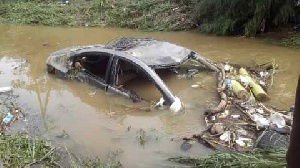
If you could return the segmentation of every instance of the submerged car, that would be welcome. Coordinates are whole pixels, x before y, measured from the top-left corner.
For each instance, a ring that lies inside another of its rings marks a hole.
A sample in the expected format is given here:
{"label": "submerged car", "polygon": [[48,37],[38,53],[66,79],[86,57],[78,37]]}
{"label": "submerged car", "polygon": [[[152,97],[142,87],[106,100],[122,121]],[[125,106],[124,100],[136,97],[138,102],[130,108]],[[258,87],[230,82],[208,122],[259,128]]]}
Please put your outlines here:
{"label": "submerged car", "polygon": [[158,89],[162,95],[160,102],[168,106],[175,111],[179,111],[182,107],[182,103],[170,90],[156,72],[156,71],[166,69],[172,69],[178,67],[189,58],[196,59],[201,56],[190,50],[180,46],[170,43],[148,38],[119,38],[105,45],[79,46],[63,49],[50,54],[47,60],[47,69],[49,73],[53,73],[59,77],[67,79],[75,79],[92,84],[107,91],[112,91],[130,98],[136,101],[142,100],[142,98],[133,91],[126,87],[127,82],[136,78],[145,78],[151,81]]}

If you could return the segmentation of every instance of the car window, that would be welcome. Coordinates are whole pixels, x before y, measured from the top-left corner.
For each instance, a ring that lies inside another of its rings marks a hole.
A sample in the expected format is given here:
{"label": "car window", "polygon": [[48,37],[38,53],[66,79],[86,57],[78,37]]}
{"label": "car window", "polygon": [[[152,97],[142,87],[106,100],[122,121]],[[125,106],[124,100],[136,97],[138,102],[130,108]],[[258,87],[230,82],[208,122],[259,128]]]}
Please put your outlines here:
{"label": "car window", "polygon": [[139,73],[138,71],[139,71],[137,67],[136,67],[132,64],[128,62],[123,60],[119,60],[117,67],[117,74],[115,84],[118,86],[124,85],[125,84],[137,77]]}
{"label": "car window", "polygon": [[106,81],[106,76],[107,74],[109,61],[111,57],[111,55],[107,53],[93,52],[85,52],[87,53],[82,53],[78,56],[74,62],[74,66],[75,68],[79,66],[81,68],[86,72],[93,76],[97,78],[99,78],[104,81]]}
{"label": "car window", "polygon": [[117,63],[116,69],[115,80],[115,86],[120,90],[129,94],[132,99],[136,101],[141,100],[141,99],[150,101],[159,99],[161,96],[161,94],[155,85],[150,78],[149,74],[148,74],[138,66],[131,62],[126,60],[119,59]]}

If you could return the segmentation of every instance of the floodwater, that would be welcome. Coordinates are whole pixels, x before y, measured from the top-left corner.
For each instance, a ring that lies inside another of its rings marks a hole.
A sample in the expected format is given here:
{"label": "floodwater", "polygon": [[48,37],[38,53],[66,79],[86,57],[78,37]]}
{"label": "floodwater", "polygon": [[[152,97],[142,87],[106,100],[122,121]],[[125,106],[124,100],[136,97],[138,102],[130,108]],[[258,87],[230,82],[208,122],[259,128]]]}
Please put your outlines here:
{"label": "floodwater", "polygon": [[[13,86],[13,93],[19,95],[18,101],[26,114],[26,120],[15,123],[12,129],[26,131],[34,135],[49,139],[62,146],[66,146],[70,151],[78,156],[89,157],[98,157],[106,161],[113,161],[118,160],[126,167],[171,167],[176,165],[167,161],[167,158],[175,156],[204,156],[213,152],[200,144],[194,144],[190,150],[185,152],[180,150],[181,138],[200,132],[204,128],[203,113],[205,109],[218,103],[218,98],[215,90],[216,86],[215,74],[211,72],[201,72],[192,80],[185,79],[175,75],[163,77],[170,89],[185,103],[185,112],[176,115],[166,109],[154,109],[150,112],[144,108],[150,103],[133,103],[132,101],[114,94],[108,93],[86,84],[58,79],[46,72],[45,63],[47,56],[52,52],[70,46],[94,44],[104,44],[116,37],[122,36],[145,37],[152,37],[187,47],[214,61],[224,61],[228,60],[232,63],[237,63],[250,65],[254,62],[263,63],[275,60],[280,69],[275,76],[273,86],[268,90],[272,99],[269,103],[279,107],[287,109],[293,103],[297,79],[300,72],[300,50],[296,50],[269,45],[262,40],[231,37],[222,37],[206,36],[191,32],[143,32],[125,29],[107,28],[65,28],[18,26],[0,25],[0,86]],[[159,95],[149,86],[136,82],[132,84],[141,93],[154,101],[158,101]],[[58,137],[65,131],[69,136],[64,138]],[[190,86],[197,83],[202,87],[194,89]],[[145,142],[141,143],[142,138]]]}

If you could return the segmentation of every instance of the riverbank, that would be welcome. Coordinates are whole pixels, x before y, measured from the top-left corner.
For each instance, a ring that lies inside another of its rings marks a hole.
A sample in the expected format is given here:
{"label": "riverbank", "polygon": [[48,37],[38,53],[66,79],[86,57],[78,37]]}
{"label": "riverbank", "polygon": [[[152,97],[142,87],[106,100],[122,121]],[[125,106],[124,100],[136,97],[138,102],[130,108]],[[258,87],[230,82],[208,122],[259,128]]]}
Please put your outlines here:
{"label": "riverbank", "polygon": [[[125,0],[116,1],[96,0],[85,1],[83,0],[73,0],[66,4],[59,0],[53,1],[41,1],[36,0],[32,1],[4,2],[0,6],[0,23],[6,24],[29,25],[34,25],[78,27],[78,26],[87,27],[118,27],[143,30],[146,31],[181,31],[194,30],[205,33],[220,35],[241,35],[252,36],[256,34],[259,37],[265,37],[265,33],[260,33],[265,31],[267,23],[263,22],[263,30],[261,26],[256,24],[252,24],[251,20],[247,21],[243,21],[243,24],[235,24],[231,15],[225,14],[229,18],[222,21],[222,17],[217,14],[212,18],[202,18],[206,16],[210,16],[211,9],[204,11],[199,9],[212,5],[210,3],[206,4],[206,2],[201,3],[197,1],[186,1],[176,0],[172,1],[160,0],[133,0],[129,1]],[[286,33],[292,31],[292,28],[276,33],[284,35],[280,38],[277,38],[277,35],[267,35],[267,39],[272,39],[268,41],[273,44],[294,48],[300,48],[300,34],[296,32],[292,32],[292,34]],[[282,18],[284,24],[289,15],[288,12],[277,17]],[[277,26],[272,24],[273,20],[271,21],[272,28],[267,28],[273,31],[279,31],[273,28]],[[279,19],[277,27],[282,22]],[[254,7],[252,10],[255,11]]]}
{"label": "riverbank", "polygon": [[80,26],[93,27],[98,26],[102,27],[106,26],[117,27],[123,27],[135,29],[140,29],[148,31],[168,31],[189,30],[193,27],[193,23],[189,17],[190,7],[172,2],[166,2],[163,0],[158,0],[126,1],[127,0],[105,2],[105,0],[91,0],[93,1],[76,0],[64,5],[61,1],[41,1],[43,2],[35,1],[28,1],[8,2],[0,5],[0,22],[8,24],[35,25],[58,26]]}
{"label": "riverbank", "polygon": [[262,39],[263,38],[267,39],[267,42],[276,45],[290,48],[299,49],[300,49],[300,33],[298,32],[292,32],[284,31],[286,32],[275,33],[271,33],[268,35],[262,35]]}

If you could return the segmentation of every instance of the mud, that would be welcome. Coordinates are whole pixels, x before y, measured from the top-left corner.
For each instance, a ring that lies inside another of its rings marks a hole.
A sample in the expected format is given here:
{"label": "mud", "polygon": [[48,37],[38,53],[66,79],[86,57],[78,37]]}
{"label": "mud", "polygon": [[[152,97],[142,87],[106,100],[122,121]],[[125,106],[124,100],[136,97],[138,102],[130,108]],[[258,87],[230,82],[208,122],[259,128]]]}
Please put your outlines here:
{"label": "mud", "polygon": [[[275,77],[273,86],[269,89],[269,93],[272,98],[270,104],[286,109],[293,104],[297,78],[300,71],[300,51],[265,44],[263,40],[228,37],[218,37],[204,36],[191,32],[149,33],[123,29],[75,28],[24,27],[13,26],[0,26],[0,86],[13,86],[13,92],[19,95],[18,102],[26,115],[26,120],[14,124],[13,130],[25,130],[33,134],[41,136],[67,146],[70,152],[83,156],[98,157],[105,160],[119,160],[127,167],[160,167],[173,165],[173,163],[167,162],[167,158],[180,155],[191,156],[203,156],[212,152],[200,144],[193,144],[192,148],[185,152],[180,150],[181,140],[183,136],[197,133],[204,129],[205,123],[203,119],[203,114],[207,107],[218,104],[218,96],[216,92],[216,77],[214,73],[206,72],[200,72],[191,80],[182,77],[182,74],[174,75],[162,75],[165,82],[185,104],[185,111],[179,115],[175,115],[166,110],[157,109],[150,112],[144,108],[144,103],[134,103],[130,100],[78,82],[61,80],[47,74],[45,65],[46,59],[50,53],[63,48],[71,46],[105,43],[118,36],[151,37],[171,42],[192,49],[210,59],[217,61],[225,61],[229,59],[231,63],[250,64],[254,62],[263,63],[275,59],[280,68]],[[160,98],[159,91],[153,91],[152,86],[142,84],[138,81],[133,81],[132,85],[148,99],[156,101]],[[56,138],[64,131],[68,134],[68,138]],[[29,61],[23,66],[14,68],[24,60]],[[141,144],[141,128],[144,132],[142,136],[146,143]],[[192,88],[195,83],[201,87]]]}

